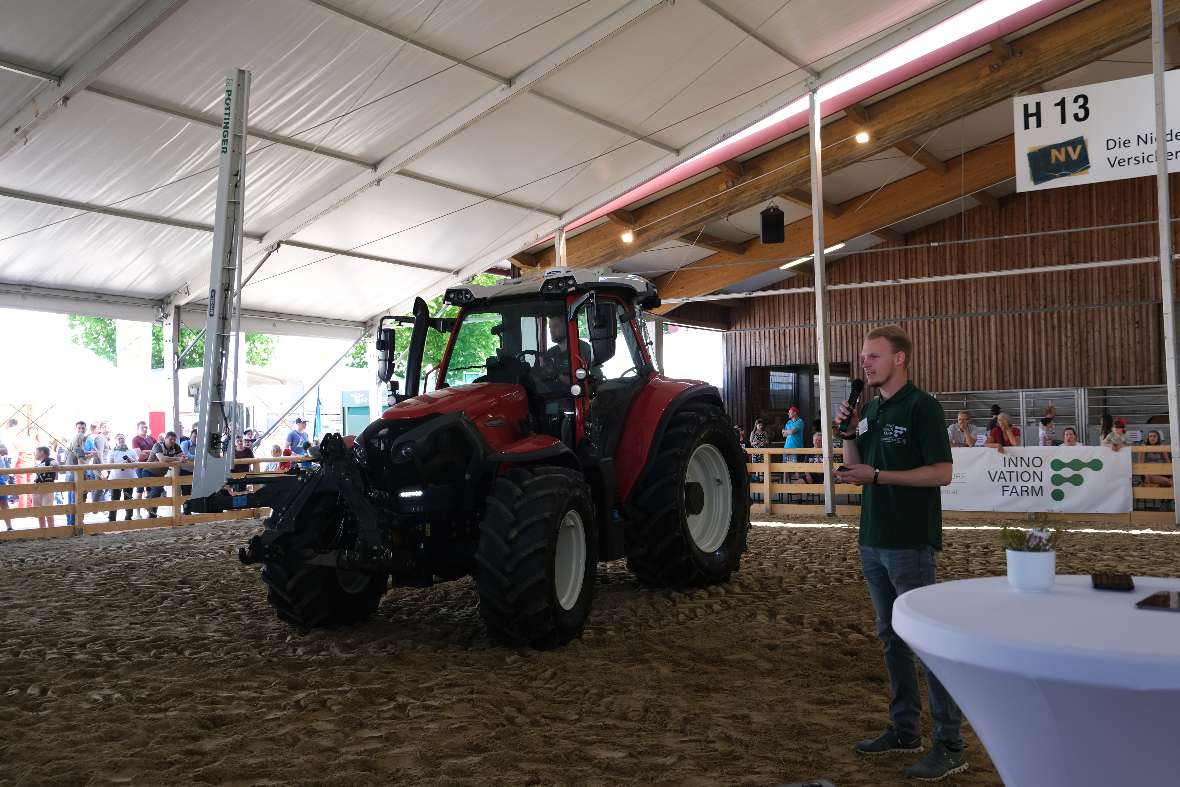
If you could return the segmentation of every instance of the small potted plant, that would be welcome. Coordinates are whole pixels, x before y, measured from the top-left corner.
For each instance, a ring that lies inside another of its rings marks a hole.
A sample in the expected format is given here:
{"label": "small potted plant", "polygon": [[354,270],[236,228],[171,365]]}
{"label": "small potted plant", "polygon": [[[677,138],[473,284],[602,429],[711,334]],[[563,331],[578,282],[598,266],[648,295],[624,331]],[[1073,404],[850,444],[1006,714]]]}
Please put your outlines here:
{"label": "small potted plant", "polygon": [[1012,527],[1003,527],[1002,538],[1006,548],[1008,583],[1016,590],[1035,592],[1048,591],[1055,581],[1055,552],[1063,531],[1044,528],[1032,528],[1028,530]]}

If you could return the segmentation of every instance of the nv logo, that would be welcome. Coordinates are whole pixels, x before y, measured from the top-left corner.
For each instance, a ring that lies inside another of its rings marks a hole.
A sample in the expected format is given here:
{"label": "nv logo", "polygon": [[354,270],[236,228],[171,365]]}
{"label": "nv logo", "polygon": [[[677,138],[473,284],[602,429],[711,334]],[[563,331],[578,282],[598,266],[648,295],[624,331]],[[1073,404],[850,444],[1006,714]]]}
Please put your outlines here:
{"label": "nv logo", "polygon": [[1049,145],[1030,149],[1027,154],[1031,180],[1037,185],[1054,179],[1088,173],[1090,166],[1087,144],[1084,136]]}
{"label": "nv logo", "polygon": [[[1079,459],[1064,461],[1060,459],[1053,459],[1050,464],[1052,471],[1060,471],[1065,469],[1080,471],[1086,468],[1096,471],[1100,471],[1104,465],[1100,459],[1095,458],[1087,462]],[[1060,487],[1069,484],[1079,488],[1084,482],[1084,478],[1081,474],[1063,475],[1059,472],[1054,472],[1050,479],[1053,487]],[[1051,492],[1051,499],[1061,502],[1065,496],[1065,490],[1057,488]]]}

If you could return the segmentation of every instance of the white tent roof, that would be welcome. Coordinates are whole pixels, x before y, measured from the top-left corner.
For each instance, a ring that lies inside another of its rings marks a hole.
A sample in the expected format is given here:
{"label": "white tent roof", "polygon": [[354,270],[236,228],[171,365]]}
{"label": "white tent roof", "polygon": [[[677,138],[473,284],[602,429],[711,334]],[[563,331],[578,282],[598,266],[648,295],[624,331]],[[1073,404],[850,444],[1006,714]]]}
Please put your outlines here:
{"label": "white tent roof", "polygon": [[[208,274],[213,214],[221,86],[229,68],[244,67],[253,73],[246,197],[247,271],[275,241],[291,241],[271,257],[243,293],[248,328],[344,334],[418,294],[434,295],[453,282],[539,240],[568,211],[621,195],[638,173],[668,161],[751,112],[805,77],[797,63],[821,70],[937,5],[936,0],[559,0],[89,0],[0,0],[0,60],[27,72],[0,71],[0,164],[0,305],[152,318],[168,298],[191,301],[195,322]],[[859,164],[831,176],[824,188],[838,200],[911,172],[919,165],[894,160]],[[705,254],[670,243],[617,267],[647,271],[679,266]],[[755,228],[756,209],[709,227],[712,234],[743,238]],[[984,142],[1010,132],[994,117],[972,132]],[[959,148],[960,134],[931,143]],[[65,78],[60,87],[28,72]],[[65,106],[45,101],[68,94]]]}

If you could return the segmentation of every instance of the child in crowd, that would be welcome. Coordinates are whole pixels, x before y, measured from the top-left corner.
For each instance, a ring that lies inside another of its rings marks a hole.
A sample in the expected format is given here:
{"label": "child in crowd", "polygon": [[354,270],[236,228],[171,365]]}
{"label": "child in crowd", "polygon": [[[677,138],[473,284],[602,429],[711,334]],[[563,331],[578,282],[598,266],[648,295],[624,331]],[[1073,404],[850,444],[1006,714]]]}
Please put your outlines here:
{"label": "child in crowd", "polygon": [[[15,477],[11,475],[0,475],[0,510],[7,510],[9,507],[9,498],[2,486],[11,485],[15,483]],[[7,469],[11,469],[13,465],[6,446],[0,444],[0,470]],[[13,530],[11,520],[6,519],[5,523],[7,530]]]}
{"label": "child in crowd", "polygon": [[[38,467],[52,468],[54,463],[50,457],[50,449],[45,446],[39,446],[35,452],[35,462]],[[32,497],[34,507],[49,506],[54,505],[54,496],[52,492],[34,493]],[[45,470],[35,474],[34,482],[49,484],[56,482],[57,474],[54,470]],[[51,515],[38,516],[39,528],[49,528],[53,524]]]}
{"label": "child in crowd", "polygon": [[[265,464],[263,468],[264,472],[279,472],[281,469],[281,463],[277,462],[272,462]],[[269,454],[273,458],[281,458],[283,454],[282,449],[276,444],[272,444]]]}

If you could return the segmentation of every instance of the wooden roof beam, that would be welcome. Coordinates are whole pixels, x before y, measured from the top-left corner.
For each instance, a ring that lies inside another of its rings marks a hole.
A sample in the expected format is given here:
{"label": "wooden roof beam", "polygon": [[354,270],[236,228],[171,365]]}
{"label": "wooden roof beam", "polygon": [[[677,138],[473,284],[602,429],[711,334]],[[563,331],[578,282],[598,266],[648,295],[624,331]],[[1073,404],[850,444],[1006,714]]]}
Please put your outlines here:
{"label": "wooden roof beam", "polygon": [[746,175],[746,166],[742,163],[733,158],[732,160],[725,161],[718,165],[718,168],[722,174],[725,174],[735,180],[740,180]]}
{"label": "wooden roof beam", "polygon": [[981,205],[993,211],[999,210],[1000,202],[998,198],[983,189],[970,195],[972,198]]}
{"label": "wooden roof beam", "polygon": [[[865,234],[896,240],[890,233],[896,232],[884,228],[959,198],[964,192],[973,193],[1013,177],[1015,172],[1015,156],[1012,136],[976,149],[949,162],[949,171],[945,176],[924,170],[843,203],[845,211],[841,217],[825,223],[825,241],[830,243],[845,242]],[[663,298],[687,298],[711,293],[779,267],[787,261],[812,253],[811,221],[809,217],[786,225],[785,243],[765,245],[755,240],[742,258],[734,264],[724,264],[733,261],[720,254],[705,258],[658,278],[655,283]],[[665,311],[676,306],[671,304],[655,311]]]}
{"label": "wooden roof beam", "polygon": [[[895,144],[894,148],[913,159],[927,168],[939,174],[945,174],[947,165],[913,139],[908,139]],[[854,103],[845,108],[845,113],[863,125],[869,125],[871,114],[868,108],[858,103]]]}
{"label": "wooden roof beam", "polygon": [[634,213],[627,210],[619,209],[606,215],[608,222],[620,226],[630,228],[634,227],[636,222]]}
{"label": "wooden roof beam", "polygon": [[707,248],[716,252],[739,256],[745,254],[746,243],[728,240],[702,232],[682,235],[679,239],[689,244]]}
{"label": "wooden roof beam", "polygon": [[[778,195],[783,199],[802,206],[810,210],[812,205],[810,193],[802,188],[797,189],[788,189]],[[825,200],[824,203],[824,213],[827,218],[834,218],[839,216],[842,212],[840,206]]]}
{"label": "wooden roof beam", "polygon": [[[990,51],[878,101],[871,107],[875,135],[868,144],[857,144],[852,138],[860,126],[851,116],[826,123],[825,138],[833,141],[824,153],[825,171],[836,171],[985,108],[1006,101],[1025,88],[1062,75],[1150,37],[1150,11],[1141,0],[1103,0],[1011,42],[1015,51],[1021,52],[994,71],[989,68],[996,56]],[[789,189],[802,187],[810,178],[808,155],[809,139],[802,135],[744,161],[746,171],[756,170],[765,174],[745,181],[737,188],[726,188],[729,173],[709,176],[634,210],[639,228],[633,243],[623,244],[615,227],[601,226],[590,228],[566,242],[570,267],[603,267],[679,236],[720,217],[758,205]],[[1165,24],[1180,22],[1180,0],[1166,0]],[[542,253],[542,265],[551,264],[552,248]]]}
{"label": "wooden roof beam", "polygon": [[883,227],[872,231],[871,234],[886,242],[904,244],[905,240],[904,234],[887,227]]}
{"label": "wooden roof beam", "polygon": [[520,252],[508,259],[513,266],[523,269],[534,269],[538,266],[537,259],[537,255],[525,252]]}

